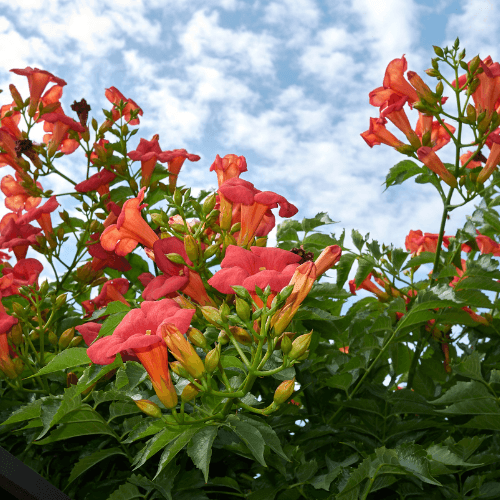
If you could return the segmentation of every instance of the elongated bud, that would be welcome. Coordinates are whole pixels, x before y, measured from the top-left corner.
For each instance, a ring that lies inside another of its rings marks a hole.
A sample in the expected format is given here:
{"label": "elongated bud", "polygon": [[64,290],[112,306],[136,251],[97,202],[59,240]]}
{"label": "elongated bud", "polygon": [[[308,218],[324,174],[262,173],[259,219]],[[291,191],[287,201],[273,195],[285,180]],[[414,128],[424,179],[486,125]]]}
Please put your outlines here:
{"label": "elongated bud", "polygon": [[197,347],[202,348],[202,349],[206,347],[207,343],[206,339],[201,331],[193,327],[190,327],[187,331],[186,335],[191,343]]}
{"label": "elongated bud", "polygon": [[190,260],[194,263],[198,261],[200,253],[198,244],[192,235],[187,234],[184,238],[184,247],[187,255]]}
{"label": "elongated bud", "polygon": [[31,341],[35,341],[38,340],[40,335],[38,330],[32,330],[29,335],[29,337]]}
{"label": "elongated bud", "polygon": [[[479,78],[474,78],[471,83],[468,87],[467,92],[468,95],[471,95],[475,93],[480,84],[480,82]],[[481,121],[479,118],[478,121]]]}
{"label": "elongated bud", "polygon": [[16,315],[20,317],[22,317],[25,315],[26,311],[24,307],[20,304],[16,302],[15,301],[12,305],[13,310]]}
{"label": "elongated bud", "polygon": [[442,49],[438,46],[433,46],[434,51],[436,55],[440,57],[444,57],[444,53]]}
{"label": "elongated bud", "polygon": [[49,288],[49,284],[47,280],[44,280],[40,286],[39,291],[40,296],[44,297],[47,293]]}
{"label": "elongated bud", "polygon": [[174,203],[177,205],[181,205],[182,203],[182,198],[183,198],[181,190],[177,188],[175,191],[174,196]]}
{"label": "elongated bud", "polygon": [[16,347],[23,343],[23,334],[21,325],[18,323],[13,326],[11,330],[8,334],[8,337]]}
{"label": "elongated bud", "polygon": [[230,308],[227,303],[224,302],[220,307],[219,310],[221,317],[221,319],[224,323],[227,322],[227,317],[230,313]]}
{"label": "elongated bud", "polygon": [[221,331],[219,334],[218,338],[217,340],[220,345],[225,345],[230,342],[230,340],[226,332],[225,331]]}
{"label": "elongated bud", "polygon": [[162,414],[160,407],[153,402],[145,399],[139,400],[134,400],[138,408],[144,413],[149,416],[156,418],[160,418]]}
{"label": "elongated bud", "polygon": [[186,233],[186,229],[184,225],[182,224],[172,224],[170,226],[169,224],[170,228],[171,229],[177,232],[184,234]]}
{"label": "elongated bud", "polygon": [[137,191],[138,187],[138,185],[134,178],[129,180],[129,184],[130,188],[134,191]]}
{"label": "elongated bud", "polygon": [[309,354],[309,350],[306,350],[301,356],[297,358],[297,361],[302,361],[308,358]]}
{"label": "elongated bud", "polygon": [[478,54],[470,61],[469,70],[470,74],[474,74],[479,66],[481,61],[481,60]]}
{"label": "elongated bud", "polygon": [[20,110],[24,108],[24,105],[23,100],[21,96],[16,87],[12,84],[9,84],[9,89],[14,100],[16,105]]}
{"label": "elongated bud", "polygon": [[255,244],[255,246],[260,247],[265,247],[267,243],[267,237],[263,237],[261,238],[257,238]]}
{"label": "elongated bud", "polygon": [[253,342],[253,339],[251,335],[244,329],[240,327],[236,326],[231,326],[229,329],[231,333],[238,342],[244,345],[250,346]]}
{"label": "elongated bud", "polygon": [[24,362],[19,358],[14,358],[12,361],[15,371],[17,375],[21,375],[24,369]]}
{"label": "elongated bud", "polygon": [[212,193],[211,195],[207,196],[204,201],[202,210],[205,215],[210,214],[210,213],[214,208],[216,204],[216,193]]}
{"label": "elongated bud", "polygon": [[52,331],[52,330],[48,332],[48,339],[51,345],[56,345],[58,342],[58,338],[56,334]]}
{"label": "elongated bud", "polygon": [[220,347],[218,346],[208,352],[205,358],[205,368],[208,373],[212,373],[218,366],[218,365],[220,358]]}
{"label": "elongated bud", "polygon": [[205,370],[203,363],[196,352],[193,347],[185,338],[175,325],[168,323],[163,323],[160,328],[162,337],[171,353],[194,378],[201,378]]}
{"label": "elongated bud", "polygon": [[234,223],[230,230],[231,235],[232,234],[236,233],[236,232],[241,230],[241,222]]}
{"label": "elongated bud", "polygon": [[471,104],[468,104],[466,111],[467,117],[470,123],[476,123],[476,120],[477,116],[475,107]]}
{"label": "elongated bud", "polygon": [[440,80],[437,85],[435,94],[436,93],[438,97],[441,97],[444,90],[444,86],[441,80]]}
{"label": "elongated bud", "polygon": [[188,372],[186,371],[179,361],[169,362],[169,368],[176,374],[180,377],[184,378],[188,378],[189,376]]}
{"label": "elongated bud", "polygon": [[74,372],[69,372],[67,375],[67,385],[68,389],[71,385],[77,385],[78,381],[78,378]]}
{"label": "elongated bud", "polygon": [[236,239],[230,234],[226,234],[224,239],[224,243],[226,247],[232,245],[236,245]]}
{"label": "elongated bud", "polygon": [[294,391],[295,381],[295,377],[294,379],[283,381],[278,387],[275,392],[273,400],[275,404],[280,405],[286,402],[290,398]]}
{"label": "elongated bud", "polygon": [[77,346],[83,341],[83,337],[79,336],[75,336],[70,342],[68,348],[76,347]]}
{"label": "elongated bud", "polygon": [[304,354],[309,347],[313,331],[312,331],[307,334],[303,334],[293,341],[291,350],[288,355],[291,360],[297,359]]}
{"label": "elongated bud", "polygon": [[214,255],[216,254],[219,249],[220,248],[216,245],[211,245],[205,249],[203,256],[203,258],[205,261],[209,259]]}
{"label": "elongated bud", "polygon": [[187,402],[191,401],[196,398],[199,392],[199,389],[192,383],[188,383],[184,388],[181,394],[181,399],[183,402]]}
{"label": "elongated bud", "polygon": [[280,347],[284,355],[289,354],[292,348],[292,342],[289,336],[284,333],[281,339],[281,343]]}
{"label": "elongated bud", "polygon": [[165,256],[170,260],[170,261],[177,264],[181,264],[185,265],[186,263],[182,256],[176,253],[170,253]]}
{"label": "elongated bud", "polygon": [[250,319],[251,311],[249,304],[244,300],[238,297],[236,299],[236,310],[238,317],[244,321],[248,321]]}
{"label": "elongated bud", "polygon": [[208,322],[214,326],[219,326],[223,324],[220,312],[217,308],[210,306],[204,306],[200,308],[202,313],[204,317]]}
{"label": "elongated bud", "polygon": [[152,213],[150,214],[152,222],[158,226],[162,226],[166,225],[164,223],[163,217],[161,213]]}
{"label": "elongated bud", "polygon": [[67,294],[60,294],[56,299],[55,305],[57,309],[63,306],[66,302]]}
{"label": "elongated bud", "polygon": [[61,335],[58,341],[58,344],[61,349],[65,349],[69,345],[73,338],[75,334],[75,330],[74,327],[73,327],[64,331]]}

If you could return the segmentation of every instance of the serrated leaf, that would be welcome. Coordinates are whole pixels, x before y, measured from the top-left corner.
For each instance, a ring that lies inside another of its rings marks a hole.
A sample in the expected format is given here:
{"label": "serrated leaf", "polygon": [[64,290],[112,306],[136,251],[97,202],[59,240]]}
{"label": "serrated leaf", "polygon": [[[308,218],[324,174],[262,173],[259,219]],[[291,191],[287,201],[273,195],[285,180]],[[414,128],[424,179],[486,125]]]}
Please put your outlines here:
{"label": "serrated leaf", "polygon": [[343,254],[340,259],[335,268],[337,272],[337,278],[336,283],[339,288],[342,288],[347,280],[351,269],[353,264],[357,257],[353,254],[347,253],[349,254]]}
{"label": "serrated leaf", "polygon": [[411,160],[403,160],[391,168],[387,174],[385,182],[386,186],[386,190],[391,186],[401,184],[408,179],[414,176],[423,172],[424,170]]}
{"label": "serrated leaf", "polygon": [[47,365],[42,368],[35,374],[25,378],[24,380],[39,375],[56,372],[77,366],[91,363],[91,361],[87,354],[87,348],[72,347],[74,348],[66,349],[53,358]]}
{"label": "serrated leaf", "polygon": [[351,233],[351,237],[354,244],[359,251],[361,251],[364,244],[364,240],[360,233],[355,229],[353,229]]}
{"label": "serrated leaf", "polygon": [[238,437],[242,440],[256,459],[262,466],[267,467],[264,458],[264,448],[265,442],[261,434],[254,425],[244,421],[241,421],[236,415],[229,415],[225,425],[235,432]]}
{"label": "serrated leaf", "polygon": [[354,278],[356,286],[359,286],[367,277],[373,269],[375,264],[373,261],[369,260],[364,256],[359,259],[358,263],[358,267]]}
{"label": "serrated leaf", "polygon": [[187,449],[187,453],[190,457],[197,468],[201,470],[204,476],[205,482],[208,481],[209,468],[212,452],[212,445],[218,431],[218,426],[211,425],[202,428],[193,435]]}
{"label": "serrated leaf", "polygon": [[41,413],[41,407],[43,403],[47,398],[42,398],[44,399],[36,400],[16,410],[10,415],[8,419],[1,423],[0,422],[0,426],[15,423],[40,417]]}
{"label": "serrated leaf", "polygon": [[90,455],[83,458],[78,461],[73,468],[71,472],[70,476],[68,480],[68,485],[74,481],[78,477],[89,469],[94,465],[109,457],[110,456],[120,454],[126,456],[125,452],[119,448],[111,448],[109,449],[104,449],[96,451]]}
{"label": "serrated leaf", "polygon": [[107,500],[125,500],[140,499],[145,497],[141,494],[136,486],[130,483],[126,482],[126,483],[122,485],[117,489],[109,496]]}

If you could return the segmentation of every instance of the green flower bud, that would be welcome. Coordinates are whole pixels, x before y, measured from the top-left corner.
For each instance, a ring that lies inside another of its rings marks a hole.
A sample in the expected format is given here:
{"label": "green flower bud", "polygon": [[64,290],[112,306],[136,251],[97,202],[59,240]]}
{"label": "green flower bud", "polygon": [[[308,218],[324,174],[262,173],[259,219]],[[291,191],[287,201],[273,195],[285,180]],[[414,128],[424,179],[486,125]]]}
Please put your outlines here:
{"label": "green flower bud", "polygon": [[197,347],[202,348],[202,349],[206,347],[207,343],[206,339],[201,331],[193,327],[190,327],[187,331],[186,335],[191,343]]}
{"label": "green flower bud", "polygon": [[19,358],[14,358],[12,361],[15,371],[17,375],[21,375],[24,369],[24,362]]}
{"label": "green flower bud", "polygon": [[165,256],[173,263],[181,264],[185,265],[186,263],[182,256],[176,253],[170,253]]}
{"label": "green flower bud", "polygon": [[58,343],[58,338],[56,334],[51,330],[48,334],[48,339],[50,343],[50,344],[55,345]]}
{"label": "green flower bud", "polygon": [[222,331],[219,334],[218,338],[217,340],[220,345],[225,345],[230,342],[230,340],[226,332]]}
{"label": "green flower bud", "polygon": [[58,344],[61,349],[65,349],[70,343],[74,337],[75,333],[75,331],[74,327],[73,327],[64,331],[61,335],[58,341]]}
{"label": "green flower bud", "polygon": [[70,342],[68,348],[76,347],[77,346],[83,341],[83,337],[79,336],[75,336]]}
{"label": "green flower bud", "polygon": [[227,322],[227,316],[231,313],[230,308],[227,303],[223,302],[219,309],[219,311],[221,316],[221,320],[225,323]]}
{"label": "green flower bud", "polygon": [[140,410],[147,415],[156,418],[160,418],[162,414],[160,407],[153,402],[149,400],[140,399],[142,400],[134,400],[134,401]]}
{"label": "green flower bud", "polygon": [[174,193],[174,202],[175,204],[180,206],[182,204],[182,200],[183,198],[181,190],[177,188]]}
{"label": "green flower bud", "polygon": [[237,222],[231,227],[230,232],[232,234],[236,233],[236,232],[241,230],[241,222]]}
{"label": "green flower bud", "polygon": [[481,60],[479,56],[480,55],[476,55],[470,62],[469,70],[470,74],[474,75],[480,64]]}
{"label": "green flower bud", "polygon": [[304,354],[309,347],[311,341],[312,329],[311,332],[307,334],[304,334],[295,339],[292,344],[292,347],[289,353],[289,359],[293,360],[298,358]]}
{"label": "green flower bud", "polygon": [[58,309],[62,307],[66,302],[67,294],[60,294],[56,299],[55,305],[56,309]]}
{"label": "green flower bud", "polygon": [[173,362],[169,363],[169,368],[176,374],[180,377],[185,378],[189,378],[189,375],[187,371],[181,364],[178,360]]}
{"label": "green flower bud", "polygon": [[212,194],[206,197],[203,203],[203,207],[202,209],[204,214],[210,214],[214,208],[216,204],[216,193],[212,193]]}
{"label": "green flower bud", "polygon": [[217,245],[211,245],[205,249],[203,256],[203,258],[205,261],[211,258],[212,256],[216,254],[219,249],[219,246]]}
{"label": "green flower bud", "polygon": [[438,46],[433,46],[434,51],[436,55],[440,57],[444,57],[444,53],[442,49]]}
{"label": "green flower bud", "polygon": [[236,299],[236,310],[238,317],[244,321],[248,321],[250,319],[251,311],[249,304],[244,300],[238,297]]}
{"label": "green flower bud", "polygon": [[219,326],[223,324],[222,320],[221,315],[218,309],[214,307],[210,306],[204,306],[200,308],[200,309],[205,319],[211,324],[215,326]]}
{"label": "green flower bud", "polygon": [[24,339],[23,338],[23,333],[21,325],[18,323],[14,325],[13,326],[11,330],[8,334],[8,339],[16,346],[18,346],[22,344]]}
{"label": "green flower bud", "polygon": [[247,346],[251,345],[253,342],[253,337],[244,329],[240,327],[236,326],[231,326],[229,329],[234,338],[240,343]]}
{"label": "green flower bud", "polygon": [[164,226],[164,224],[163,217],[161,213],[152,213],[150,214],[152,222],[158,226]]}
{"label": "green flower bud", "polygon": [[199,258],[200,252],[198,244],[192,235],[188,234],[184,236],[184,246],[186,253],[188,257],[193,263],[197,262]]}
{"label": "green flower bud", "polygon": [[275,392],[273,400],[275,404],[280,405],[286,402],[290,398],[294,391],[295,379],[283,381],[278,387]]}
{"label": "green flower bud", "polygon": [[138,189],[138,185],[134,178],[129,180],[129,184],[130,188],[134,191],[137,191]]}
{"label": "green flower bud", "polygon": [[220,347],[218,346],[208,352],[205,358],[205,368],[208,373],[212,373],[218,366],[218,365],[220,358]]}
{"label": "green flower bud", "polygon": [[17,107],[21,110],[24,106],[22,98],[16,87],[12,84],[9,84],[9,89]]}
{"label": "green flower bud", "polygon": [[306,350],[301,356],[297,358],[297,361],[302,361],[308,358],[309,354],[309,350]]}
{"label": "green flower bud", "polygon": [[267,241],[267,237],[264,237],[256,239],[255,246],[260,247],[266,247]]}
{"label": "green flower bud", "polygon": [[199,389],[192,383],[188,383],[184,388],[181,394],[181,400],[184,402],[188,402],[194,399],[195,399],[199,392]]}
{"label": "green flower bud", "polygon": [[32,330],[29,335],[29,337],[31,341],[35,341],[38,340],[40,335],[38,330]]}
{"label": "green flower bud", "polygon": [[470,123],[476,123],[477,114],[476,111],[475,107],[471,104],[468,104],[466,111],[467,117]]}
{"label": "green flower bud", "polygon": [[292,348],[292,342],[289,336],[284,333],[282,336],[281,343],[280,347],[284,355],[289,354]]}
{"label": "green flower bud", "polygon": [[49,284],[47,280],[44,280],[40,286],[39,291],[40,296],[45,297],[47,293],[49,288]]}

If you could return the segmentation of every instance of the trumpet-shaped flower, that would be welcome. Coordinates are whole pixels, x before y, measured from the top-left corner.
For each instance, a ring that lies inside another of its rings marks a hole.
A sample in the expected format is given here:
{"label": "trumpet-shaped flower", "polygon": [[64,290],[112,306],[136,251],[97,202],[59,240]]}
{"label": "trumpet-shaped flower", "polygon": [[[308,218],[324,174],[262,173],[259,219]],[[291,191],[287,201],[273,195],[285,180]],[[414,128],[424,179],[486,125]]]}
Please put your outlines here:
{"label": "trumpet-shaped flower", "polygon": [[121,99],[126,104],[123,110],[122,115],[125,119],[131,125],[138,125],[140,122],[139,117],[138,117],[130,121],[131,115],[130,114],[132,110],[140,109],[138,115],[142,116],[143,112],[141,108],[131,99],[125,98],[122,93],[113,86],[105,90],[105,95],[108,100],[113,103],[112,116],[112,121],[106,120],[100,128],[106,127],[111,125],[115,122],[120,118],[120,113],[117,107]]}
{"label": "trumpet-shaped flower", "polygon": [[[449,143],[451,139],[451,137],[443,126],[436,120],[433,121],[433,116],[427,116],[419,112],[419,118],[416,125],[415,130],[416,135],[421,138],[428,132],[430,131],[431,135],[430,139],[431,147],[434,152],[440,149]],[[445,122],[443,122],[452,134],[455,132],[456,128]]]}
{"label": "trumpet-shaped flower", "polygon": [[440,159],[433,150],[429,147],[422,147],[417,150],[418,159],[423,163],[431,170],[436,174],[445,182],[451,187],[457,187],[457,180],[450,171],[449,172]]}
{"label": "trumpet-shaped flower", "polygon": [[124,204],[116,224],[106,227],[101,236],[101,244],[104,250],[109,251],[115,251],[117,255],[124,256],[131,252],[140,243],[152,250],[154,242],[160,239],[142,217],[140,211],[146,205],[140,205],[144,198],[145,187],[143,187],[136,198],[129,199]]}
{"label": "trumpet-shaped flower", "polygon": [[36,237],[42,230],[27,223],[19,223],[17,214],[9,213],[4,216],[0,222],[0,248],[12,250],[18,260],[25,259],[27,252],[29,246],[36,244]]}
{"label": "trumpet-shaped flower", "polygon": [[494,132],[489,134],[486,144],[490,149],[490,153],[488,156],[486,163],[483,168],[480,172],[477,178],[477,183],[484,183],[492,174],[498,165],[500,161],[500,132]]}
{"label": "trumpet-shaped flower", "polygon": [[277,293],[289,284],[301,258],[298,254],[277,248],[251,247],[250,251],[234,245],[229,245],[224,258],[221,263],[221,270],[208,280],[208,283],[222,293],[227,294],[235,293],[232,287],[236,285],[245,287],[250,293],[257,304],[262,307],[262,302],[255,292],[256,285],[263,289],[269,285],[272,293],[268,299],[269,305]]}
{"label": "trumpet-shaped flower", "polygon": [[130,307],[128,302],[123,296],[129,290],[129,283],[127,279],[123,278],[115,278],[104,283],[101,292],[93,299],[87,300],[82,302],[82,305],[89,315],[95,310],[104,307],[114,301],[119,301]]}
{"label": "trumpet-shaped flower", "polygon": [[44,125],[44,130],[52,132],[53,133],[44,135],[44,141],[48,146],[48,155],[53,156],[59,149],[65,154],[71,154],[78,148],[79,144],[78,141],[68,138],[68,131],[71,130],[81,133],[85,132],[87,130],[80,123],[67,116],[61,111],[59,114],[58,112],[48,113],[43,115]]}
{"label": "trumpet-shaped flower", "polygon": [[384,127],[387,122],[386,118],[370,118],[370,125],[368,130],[360,134],[365,141],[371,148],[375,145],[385,144],[395,148],[398,148],[406,144],[398,139]]}
{"label": "trumpet-shaped flower", "polygon": [[115,173],[108,170],[102,170],[93,175],[87,180],[76,184],[74,188],[77,192],[84,193],[92,191],[97,191],[101,196],[109,192],[109,183],[113,181],[116,177]]}
{"label": "trumpet-shaped flower", "polygon": [[[5,206],[11,211],[19,213],[23,210],[29,211],[30,209],[35,208],[39,205],[42,199],[38,197],[34,197],[29,195],[20,183],[22,179],[16,171],[15,178],[9,174],[2,178],[0,186],[2,191],[5,196]],[[38,188],[42,189],[41,184],[37,182],[36,184]]]}
{"label": "trumpet-shaped flower", "polygon": [[404,109],[404,105],[408,100],[408,96],[401,96],[394,92],[385,103],[380,108],[380,118],[387,118],[399,129],[404,133],[413,147],[418,148],[422,145],[416,133],[412,128]]}
{"label": "trumpet-shaped flower", "polygon": [[28,259],[20,259],[13,268],[8,264],[4,264],[2,271],[3,276],[0,279],[0,292],[3,297],[19,294],[19,287],[36,284],[40,273],[43,271],[43,265],[36,259],[30,258]]}
{"label": "trumpet-shaped flower", "polygon": [[223,159],[217,154],[216,158],[210,168],[210,171],[216,171],[219,187],[231,178],[239,178],[239,175],[247,170],[247,166],[245,157],[232,154],[225,155]]}
{"label": "trumpet-shaped flower", "polygon": [[[410,233],[406,236],[405,241],[406,249],[414,255],[420,255],[421,252],[436,252],[437,248],[437,244],[439,235],[437,234],[427,233],[423,234],[421,230],[414,231],[410,229]],[[443,242],[447,247],[449,244],[449,236],[443,236]]]}

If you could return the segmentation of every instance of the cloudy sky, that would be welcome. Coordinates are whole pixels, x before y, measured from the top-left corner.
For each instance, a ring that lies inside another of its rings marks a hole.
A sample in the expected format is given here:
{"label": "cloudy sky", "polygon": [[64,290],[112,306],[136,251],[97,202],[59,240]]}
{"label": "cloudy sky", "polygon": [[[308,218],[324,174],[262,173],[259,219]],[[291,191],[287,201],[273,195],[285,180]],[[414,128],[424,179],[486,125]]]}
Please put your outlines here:
{"label": "cloudy sky", "polygon": [[[114,86],[144,109],[139,133],[131,140],[132,147],[158,133],[162,150],[183,148],[202,157],[198,163],[185,162],[179,183],[205,189],[216,188],[216,176],[208,170],[216,155],[245,155],[249,171],[242,176],[261,190],[271,190],[283,195],[300,209],[296,218],[310,217],[323,210],[340,223],[329,227],[337,234],[356,228],[383,243],[402,246],[410,229],[437,233],[441,216],[441,200],[432,187],[415,184],[413,180],[383,192],[383,182],[390,167],[406,158],[387,146],[368,147],[359,134],[368,129],[370,117],[378,117],[378,109],[369,105],[368,92],[381,85],[388,62],[405,54],[409,69],[418,72],[433,88],[437,82],[424,73],[434,55],[432,45],[451,46],[457,35],[467,51],[466,62],[479,53],[483,59],[490,54],[495,62],[500,56],[495,36],[500,19],[500,5],[492,0],[386,0],[380,3],[369,0],[278,0],[274,1],[232,0],[89,0],[85,2],[23,0],[19,2],[0,0],[0,71],[1,104],[11,103],[8,85],[14,83],[25,99],[29,94],[26,78],[9,72],[13,68],[35,67],[49,71],[67,82],[61,101],[66,114],[76,118],[69,105],[84,96],[100,124],[104,119],[101,108],[111,109],[103,90]],[[83,150],[60,160],[61,170],[81,181],[85,172]],[[454,234],[474,208],[470,205],[453,212],[445,234]],[[455,152],[450,145],[439,152],[443,161],[452,161]],[[66,193],[69,186],[60,182],[55,187]],[[417,112],[408,112],[412,124],[416,124]],[[387,127],[402,139],[406,139],[391,124]],[[40,141],[42,127],[32,138]],[[13,172],[6,166],[2,175]]]}

